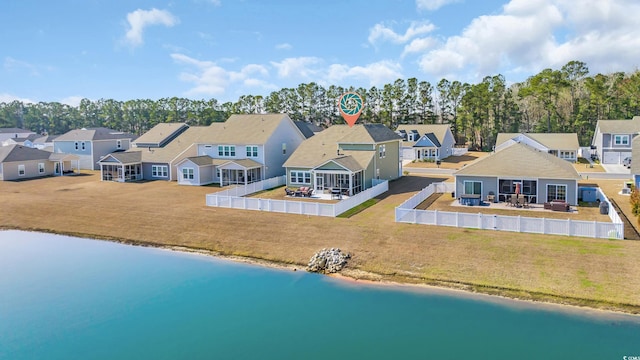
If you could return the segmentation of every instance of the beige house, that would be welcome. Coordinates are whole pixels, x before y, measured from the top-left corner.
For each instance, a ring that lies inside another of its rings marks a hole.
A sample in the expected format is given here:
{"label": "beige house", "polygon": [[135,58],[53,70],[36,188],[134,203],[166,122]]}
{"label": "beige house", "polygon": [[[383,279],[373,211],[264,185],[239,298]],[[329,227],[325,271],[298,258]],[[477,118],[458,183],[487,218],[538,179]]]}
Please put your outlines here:
{"label": "beige house", "polygon": [[400,157],[402,139],[395,133],[384,125],[378,124],[362,124],[351,127],[344,125],[334,125],[306,140],[298,148],[284,164],[287,175],[287,186],[292,187],[308,186],[313,188],[314,193],[322,193],[337,189],[343,194],[352,195],[372,187],[376,180],[392,180],[402,176],[402,165]]}
{"label": "beige house", "polygon": [[579,146],[578,138],[576,133],[499,133],[496,140],[495,149],[496,153],[516,143],[522,143],[532,147],[540,151],[546,152],[565,160],[572,161],[577,161]]}
{"label": "beige house", "polygon": [[55,175],[63,175],[75,173],[79,168],[79,157],[71,154],[57,154],[21,145],[0,146],[0,180],[17,180]]}

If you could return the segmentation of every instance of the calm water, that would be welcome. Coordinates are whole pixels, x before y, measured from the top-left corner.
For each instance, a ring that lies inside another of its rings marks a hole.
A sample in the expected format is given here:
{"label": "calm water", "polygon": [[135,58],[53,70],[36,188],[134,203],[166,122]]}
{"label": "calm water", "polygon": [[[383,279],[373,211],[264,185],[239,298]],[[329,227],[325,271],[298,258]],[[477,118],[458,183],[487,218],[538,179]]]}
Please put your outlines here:
{"label": "calm water", "polygon": [[5,231],[0,233],[0,359],[399,359],[618,359],[640,355],[640,317],[607,315],[590,312],[565,311],[507,301],[487,301],[485,297],[463,297],[440,293],[352,285],[325,277],[299,272],[273,270],[194,255],[46,234]]}

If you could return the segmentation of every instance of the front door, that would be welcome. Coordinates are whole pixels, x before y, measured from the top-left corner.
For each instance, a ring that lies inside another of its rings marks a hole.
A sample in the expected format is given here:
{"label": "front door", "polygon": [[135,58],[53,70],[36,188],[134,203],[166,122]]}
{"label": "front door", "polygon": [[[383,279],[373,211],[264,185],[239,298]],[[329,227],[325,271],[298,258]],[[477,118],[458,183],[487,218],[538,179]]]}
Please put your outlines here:
{"label": "front door", "polygon": [[57,162],[55,164],[54,170],[54,174],[56,175],[60,175],[60,164],[61,163]]}
{"label": "front door", "polygon": [[123,175],[123,171],[121,167],[119,167],[117,168],[118,176],[118,180],[120,181],[124,181]]}

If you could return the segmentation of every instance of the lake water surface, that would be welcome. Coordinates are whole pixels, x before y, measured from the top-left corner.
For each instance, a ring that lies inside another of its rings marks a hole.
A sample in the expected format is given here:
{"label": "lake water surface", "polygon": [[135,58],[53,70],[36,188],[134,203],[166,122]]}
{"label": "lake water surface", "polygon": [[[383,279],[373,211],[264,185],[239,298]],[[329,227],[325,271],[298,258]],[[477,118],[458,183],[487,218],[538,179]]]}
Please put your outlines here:
{"label": "lake water surface", "polygon": [[415,359],[616,359],[640,355],[640,317],[613,314],[503,300],[495,301],[483,296],[460,296],[455,293],[353,284],[309,273],[269,269],[197,255],[47,234],[0,230],[0,359]]}

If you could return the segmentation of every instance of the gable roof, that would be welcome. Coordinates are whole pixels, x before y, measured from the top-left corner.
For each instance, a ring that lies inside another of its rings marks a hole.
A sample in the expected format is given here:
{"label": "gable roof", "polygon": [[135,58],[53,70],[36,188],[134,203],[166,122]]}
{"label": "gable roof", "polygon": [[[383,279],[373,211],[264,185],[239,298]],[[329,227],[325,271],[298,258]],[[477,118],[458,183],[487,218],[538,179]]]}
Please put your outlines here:
{"label": "gable roof", "polygon": [[502,144],[521,135],[528,137],[548,148],[552,150],[577,150],[579,147],[577,133],[499,133],[497,136],[495,146],[497,147]]}
{"label": "gable roof", "polygon": [[110,129],[102,127],[97,128],[85,128],[72,130],[66,133],[61,135],[53,141],[90,141],[99,140],[122,139],[133,139],[136,137],[134,135]]}
{"label": "gable roof", "polygon": [[124,164],[140,163],[143,160],[141,155],[142,151],[131,151],[129,152],[115,152],[107,155],[100,159],[99,163],[105,161],[109,157],[113,158],[118,162]]}
{"label": "gable roof", "polygon": [[414,144],[414,147],[441,147],[441,144],[433,133],[428,133],[424,135]]}
{"label": "gable roof", "polygon": [[339,144],[373,144],[390,141],[400,141],[401,139],[398,135],[382,124],[359,124],[352,127],[345,125],[333,125],[323,131],[304,141],[300,145],[291,155],[283,166],[288,167],[314,168],[332,159],[336,159],[350,154],[361,166],[366,167],[376,151],[344,151],[342,155],[338,155],[337,151]]}
{"label": "gable roof", "polygon": [[7,146],[0,146],[0,162],[16,162],[20,161],[43,160],[48,160],[51,153],[46,151],[15,144]]}
{"label": "gable roof", "polygon": [[187,123],[159,123],[135,140],[134,144],[139,147],[146,147],[150,146],[161,147],[170,141],[176,136],[188,128]]}
{"label": "gable roof", "polygon": [[580,179],[579,175],[571,163],[550,154],[521,143],[517,143],[500,151],[479,159],[455,172],[454,175],[505,177],[543,178],[550,179]]}
{"label": "gable roof", "polygon": [[632,134],[640,132],[640,116],[635,116],[630,120],[598,120],[596,125],[596,129],[599,129],[600,133],[617,134]]}
{"label": "gable roof", "polygon": [[[220,144],[250,145],[265,144],[279,126],[284,121],[288,121],[299,131],[299,129],[286,114],[241,114],[239,115],[231,115],[227,121],[223,123],[217,123],[218,127],[214,138],[214,142]],[[305,136],[300,132],[301,136]]]}
{"label": "gable roof", "polygon": [[42,135],[38,137],[32,142],[39,144],[43,144],[52,142],[54,140],[60,136],[58,135]]}
{"label": "gable roof", "polygon": [[213,123],[212,126],[191,126],[163,147],[137,150],[134,151],[141,151],[142,155],[142,161],[145,162],[169,163],[182,153],[199,141],[205,139],[212,134],[215,127]]}
{"label": "gable roof", "polygon": [[294,121],[294,123],[305,137],[305,138],[309,138],[314,135],[314,131],[312,129],[313,124],[305,122],[306,121]]}
{"label": "gable roof", "polygon": [[0,128],[0,133],[7,133],[22,134],[35,133],[32,131],[19,128]]}
{"label": "gable roof", "polygon": [[401,131],[403,130],[408,133],[416,129],[418,133],[423,135],[429,133],[433,133],[441,144],[444,143],[444,139],[446,135],[450,130],[450,124],[403,124],[398,126],[397,131]]}

